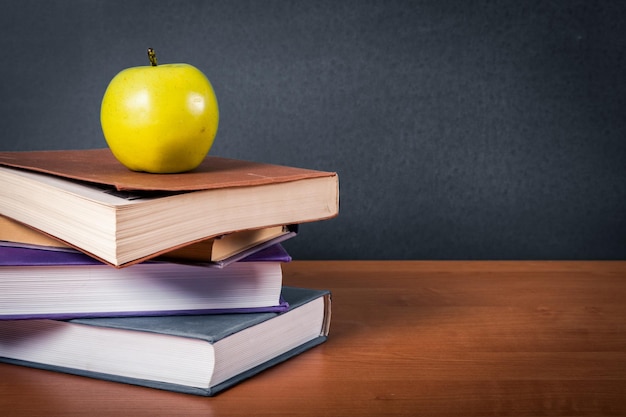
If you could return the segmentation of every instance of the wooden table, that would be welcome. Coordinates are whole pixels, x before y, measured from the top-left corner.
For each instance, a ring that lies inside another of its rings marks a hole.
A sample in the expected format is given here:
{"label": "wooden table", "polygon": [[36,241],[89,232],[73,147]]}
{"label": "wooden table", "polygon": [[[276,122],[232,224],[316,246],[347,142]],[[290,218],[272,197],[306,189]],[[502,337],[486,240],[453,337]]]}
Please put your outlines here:
{"label": "wooden table", "polygon": [[285,266],[285,283],[290,285],[327,288],[333,291],[333,313],[330,338],[326,343],[211,398],[198,397],[8,365],[0,363],[0,416],[254,416],[261,415],[284,416],[439,415],[478,416],[501,415],[626,415],[626,262],[323,262],[297,261]]}

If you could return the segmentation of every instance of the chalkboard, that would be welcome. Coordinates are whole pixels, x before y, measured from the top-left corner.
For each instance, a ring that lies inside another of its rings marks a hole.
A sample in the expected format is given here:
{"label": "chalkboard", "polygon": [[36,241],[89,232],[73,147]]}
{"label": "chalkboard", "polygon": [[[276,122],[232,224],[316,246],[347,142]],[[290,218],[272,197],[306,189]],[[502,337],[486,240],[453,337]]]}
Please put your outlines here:
{"label": "chalkboard", "polygon": [[110,79],[123,68],[147,64],[146,47],[154,47],[161,62],[188,62],[203,70],[212,82],[220,104],[221,122],[212,154],[335,171],[341,180],[341,213],[336,219],[301,226],[299,236],[286,245],[295,259],[626,259],[626,2],[552,1],[341,1],[193,1],[101,0],[64,1],[2,0],[0,18],[0,92],[0,150],[71,149],[106,147],[99,124],[100,100]]}

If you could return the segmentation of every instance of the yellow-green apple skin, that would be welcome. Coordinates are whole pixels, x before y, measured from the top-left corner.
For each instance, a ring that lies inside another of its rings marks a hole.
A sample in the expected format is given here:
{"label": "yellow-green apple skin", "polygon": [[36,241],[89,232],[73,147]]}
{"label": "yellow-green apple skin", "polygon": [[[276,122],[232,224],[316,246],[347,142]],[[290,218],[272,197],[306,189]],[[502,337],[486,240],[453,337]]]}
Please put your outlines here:
{"label": "yellow-green apple skin", "polygon": [[153,173],[177,173],[189,171],[197,167],[208,153],[213,144],[218,129],[219,115],[218,103],[211,83],[200,70],[190,64],[179,63],[151,66],[135,67],[124,69],[111,80],[104,94],[101,106],[101,125],[105,139],[114,156],[130,170]]}

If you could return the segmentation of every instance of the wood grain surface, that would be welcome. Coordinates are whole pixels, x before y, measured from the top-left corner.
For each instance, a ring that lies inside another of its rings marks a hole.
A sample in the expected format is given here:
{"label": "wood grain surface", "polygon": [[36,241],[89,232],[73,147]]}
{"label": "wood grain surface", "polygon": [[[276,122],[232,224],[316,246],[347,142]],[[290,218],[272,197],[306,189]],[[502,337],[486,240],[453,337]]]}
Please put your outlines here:
{"label": "wood grain surface", "polygon": [[559,262],[331,261],[295,261],[285,266],[285,284],[330,289],[333,294],[333,318],[328,342],[248,380],[210,399],[8,365],[0,363],[0,416],[264,416],[375,416],[422,415],[450,416],[533,415],[600,416],[626,415],[626,262]]}

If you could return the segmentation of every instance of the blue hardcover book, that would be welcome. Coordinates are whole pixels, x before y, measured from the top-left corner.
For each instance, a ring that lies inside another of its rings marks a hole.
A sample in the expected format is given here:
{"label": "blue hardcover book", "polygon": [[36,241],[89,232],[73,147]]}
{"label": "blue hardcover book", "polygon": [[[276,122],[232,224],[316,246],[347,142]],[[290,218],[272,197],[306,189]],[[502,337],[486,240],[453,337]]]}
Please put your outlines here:
{"label": "blue hardcover book", "polygon": [[261,313],[149,317],[76,319],[68,321],[42,320],[12,320],[0,321],[0,361],[20,365],[149,387],[206,396],[211,396],[266,369],[301,353],[325,341],[329,332],[331,304],[329,291],[284,287],[282,295],[291,307],[285,313]]}
{"label": "blue hardcover book", "polygon": [[0,320],[45,318],[60,319],[83,317],[100,317],[150,315],[154,316],[235,312],[284,311],[288,305],[280,298],[282,283],[282,263],[290,261],[290,257],[281,245],[277,244],[255,253],[246,258],[222,268],[206,265],[148,261],[122,269],[114,268],[80,252],[49,251],[16,247],[0,246]]}

